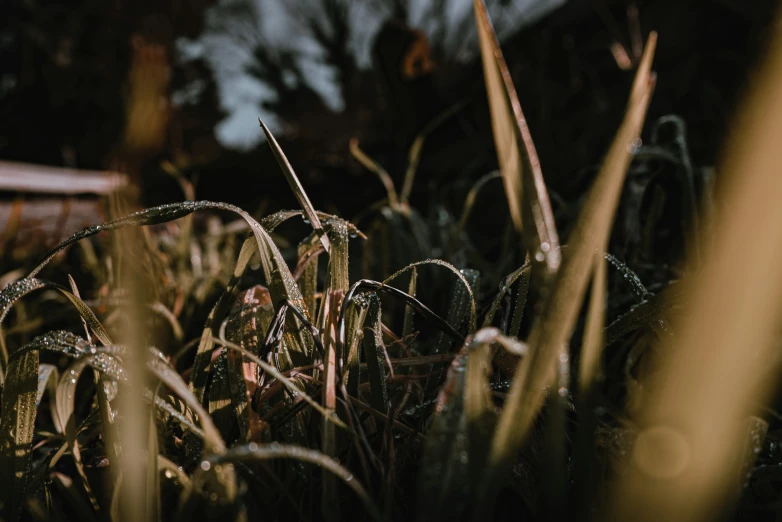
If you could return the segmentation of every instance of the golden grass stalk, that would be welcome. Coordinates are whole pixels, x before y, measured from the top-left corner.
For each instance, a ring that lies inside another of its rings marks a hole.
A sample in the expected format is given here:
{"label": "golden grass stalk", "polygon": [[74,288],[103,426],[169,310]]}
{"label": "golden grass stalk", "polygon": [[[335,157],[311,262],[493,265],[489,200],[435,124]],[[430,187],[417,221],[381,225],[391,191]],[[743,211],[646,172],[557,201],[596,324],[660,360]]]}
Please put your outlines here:
{"label": "golden grass stalk", "polygon": [[752,410],[751,403],[766,399],[779,369],[773,364],[782,300],[782,237],[779,232],[782,221],[782,181],[780,177],[782,129],[782,34],[778,29],[762,72],[738,116],[736,128],[722,164],[722,178],[718,196],[723,212],[717,216],[714,229],[718,232],[705,254],[703,268],[686,279],[686,287],[691,296],[675,336],[658,353],[651,372],[642,378],[646,391],[643,409],[636,420],[642,428],[629,461],[630,474],[614,488],[610,507],[617,520],[651,520],[690,521],[720,519],[739,493],[737,451],[742,441],[742,425]]}
{"label": "golden grass stalk", "polygon": [[626,172],[631,160],[634,145],[639,136],[654,83],[651,67],[656,41],[656,33],[651,33],[634,82],[625,118],[598,174],[574,229],[568,249],[542,314],[535,320],[528,342],[533,356],[524,359],[518,367],[493,439],[488,468],[493,482],[486,481],[486,487],[491,488],[500,482],[523,443],[543,402],[545,384],[551,383],[558,355],[570,338],[594,264],[594,252],[606,243]]}

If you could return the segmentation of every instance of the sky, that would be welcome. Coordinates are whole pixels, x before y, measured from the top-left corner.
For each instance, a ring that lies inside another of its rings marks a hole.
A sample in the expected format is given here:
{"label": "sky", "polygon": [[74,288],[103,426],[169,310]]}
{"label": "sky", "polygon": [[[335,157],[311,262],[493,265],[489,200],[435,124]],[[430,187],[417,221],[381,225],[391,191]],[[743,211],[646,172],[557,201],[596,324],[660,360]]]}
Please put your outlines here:
{"label": "sky", "polygon": [[[298,63],[304,72],[308,85],[318,92],[328,106],[337,112],[344,106],[333,69],[321,61],[321,49],[297,22],[289,0],[223,0],[207,14],[207,31],[197,40],[179,40],[178,47],[184,59],[205,57],[214,70],[222,106],[228,116],[216,127],[216,135],[222,146],[240,150],[252,149],[264,139],[256,118],[261,117],[273,132],[280,127],[274,115],[263,110],[260,103],[274,97],[274,91],[245,71],[252,62],[252,46],[261,44],[283,49],[294,49],[299,57]],[[371,67],[370,49],[373,39],[389,15],[381,0],[362,0],[351,3],[351,47],[360,67]],[[500,40],[543,16],[567,0],[511,0],[491,12]],[[470,61],[477,55],[478,45],[474,33],[468,37],[455,31],[461,21],[472,16],[472,0],[451,0],[447,5],[446,47],[456,60]],[[410,0],[410,25],[429,33],[435,28],[426,26],[427,12],[432,0]],[[234,21],[230,26],[221,25],[227,19]]]}

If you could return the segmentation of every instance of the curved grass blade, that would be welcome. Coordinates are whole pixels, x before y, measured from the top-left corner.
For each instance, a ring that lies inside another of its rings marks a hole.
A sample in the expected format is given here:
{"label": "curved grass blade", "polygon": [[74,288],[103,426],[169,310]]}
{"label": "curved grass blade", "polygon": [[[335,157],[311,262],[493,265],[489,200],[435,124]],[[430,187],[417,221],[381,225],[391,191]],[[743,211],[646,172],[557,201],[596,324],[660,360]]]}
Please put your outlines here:
{"label": "curved grass blade", "polygon": [[625,119],[607,155],[589,194],[573,232],[563,264],[553,286],[550,298],[544,302],[544,311],[534,322],[528,342],[533,351],[533,357],[525,359],[517,368],[493,441],[490,459],[490,480],[485,481],[484,505],[492,505],[491,497],[508,472],[510,464],[523,443],[542,404],[545,386],[552,378],[558,354],[570,337],[594,262],[594,251],[606,244],[612,220],[632,154],[632,147],[639,136],[654,83],[651,66],[657,35],[652,32],[635,78]]}
{"label": "curved grass blade", "polygon": [[38,373],[38,386],[35,403],[36,411],[40,406],[44,393],[48,392],[49,397],[50,409],[52,413],[53,423],[57,432],[62,434],[63,430],[56,412],[56,389],[59,378],[59,372],[56,366],[49,364],[39,364]]}
{"label": "curved grass blade", "polygon": [[441,113],[433,118],[422,130],[416,137],[408,153],[408,165],[405,174],[400,197],[400,200],[403,205],[407,205],[417,171],[424,143],[430,134],[448,119],[460,111],[466,104],[467,100],[461,100],[446,109]]}
{"label": "curved grass blade", "polygon": [[313,464],[332,474],[343,481],[358,497],[373,520],[379,521],[383,519],[367,492],[350,471],[345,468],[335,460],[317,451],[299,446],[275,443],[267,445],[260,445],[252,443],[247,445],[236,447],[229,450],[225,454],[208,458],[212,464],[262,461],[273,459],[286,458]]}
{"label": "curved grass blade", "polygon": [[[49,252],[34,270],[30,273],[30,277],[36,275],[58,253],[71,244],[96,234],[102,231],[115,230],[130,226],[146,226],[168,222],[188,215],[197,210],[212,209],[234,212],[243,218],[248,224],[255,240],[260,256],[262,269],[274,302],[280,302],[287,299],[306,312],[301,294],[280,252],[265,229],[247,213],[238,207],[229,204],[206,201],[186,202],[164,205],[143,210],[103,224],[86,228],[72,236]],[[291,318],[286,333],[286,349],[300,353],[305,360],[309,356],[310,345],[302,335],[296,318]],[[229,294],[234,290],[239,278],[247,265],[236,271],[225,293]],[[204,346],[209,345],[210,337],[204,333]],[[208,321],[207,329],[211,330],[212,322]],[[193,373],[197,377],[203,370]],[[201,360],[200,366],[206,367]],[[218,303],[224,302],[222,298]]]}
{"label": "curved grass blade", "polygon": [[381,284],[386,285],[401,275],[417,267],[424,265],[438,265],[446,268],[455,274],[462,284],[469,297],[468,335],[474,333],[476,329],[477,317],[475,299],[471,285],[465,276],[463,270],[458,269],[448,262],[438,259],[427,259],[425,260],[412,263],[401,269],[385,279]]}
{"label": "curved grass blade", "polygon": [[502,178],[502,174],[496,171],[485,175],[475,182],[466,196],[458,223],[451,239],[447,250],[446,259],[450,259],[452,254],[471,215],[476,200],[479,193],[486,184],[493,179]]}
{"label": "curved grass blade", "polygon": [[295,396],[300,397],[330,421],[344,429],[348,427],[340,420],[329,414],[327,410],[325,409],[313,399],[305,393],[273,366],[264,361],[257,356],[237,345],[226,340],[224,344],[227,348],[237,351],[254,362],[266,372],[279,381]]}
{"label": "curved grass blade", "polygon": [[354,138],[350,140],[349,147],[352,156],[367,169],[376,174],[384,186],[387,194],[388,206],[393,210],[399,210],[399,199],[391,177],[385,169],[366,154],[359,146],[358,140]]}
{"label": "curved grass blade", "polygon": [[505,296],[520,277],[529,277],[529,273],[531,270],[531,265],[526,263],[504,278],[503,282],[499,285],[499,290],[485,316],[482,324],[482,328],[491,327],[495,316],[500,307]]}
{"label": "curved grass blade", "polygon": [[153,374],[174,393],[181,398],[196,415],[198,418],[204,433],[204,438],[205,444],[204,451],[209,451],[215,453],[220,453],[225,451],[225,444],[220,435],[219,432],[206,411],[198,400],[178,373],[160,358],[151,358],[149,362],[148,368]]}
{"label": "curved grass blade", "polygon": [[[452,290],[451,301],[446,320],[450,324],[456,328],[460,328],[474,303],[473,296],[466,290],[474,287],[478,287],[480,275],[478,271],[470,269],[465,269],[460,271],[461,273],[468,282],[468,286],[454,285]],[[425,394],[430,394],[440,382],[440,377],[436,370],[444,366],[440,364],[436,364],[431,366],[429,370],[430,376],[426,381],[425,386]],[[437,355],[449,352],[452,342],[448,340],[443,332],[439,332],[433,348],[432,355]]]}
{"label": "curved grass blade", "polygon": [[503,179],[513,224],[517,231],[521,232],[536,271],[549,276],[558,270],[560,262],[559,243],[554,218],[536,150],[513,84],[485,5],[484,0],[474,0],[473,4],[477,27],[493,131],[499,166]]}
{"label": "curved grass blade", "polygon": [[345,296],[340,312],[338,325],[337,350],[337,361],[342,360],[342,356],[346,340],[346,321],[347,311],[351,302],[356,298],[356,292],[363,288],[367,288],[376,292],[386,294],[403,300],[425,318],[430,320],[440,329],[452,338],[460,342],[464,343],[464,337],[458,332],[446,321],[432,311],[415,298],[395,288],[380,282],[362,279],[353,284]]}
{"label": "curved grass blade", "polygon": [[490,449],[491,437],[496,419],[488,378],[490,369],[491,346],[497,344],[520,356],[527,351],[522,344],[504,336],[495,328],[485,328],[478,331],[467,343],[452,362],[445,383],[441,388],[437,400],[433,421],[426,440],[421,473],[419,515],[420,520],[467,520],[476,506],[475,502],[480,483],[483,479],[486,460]]}

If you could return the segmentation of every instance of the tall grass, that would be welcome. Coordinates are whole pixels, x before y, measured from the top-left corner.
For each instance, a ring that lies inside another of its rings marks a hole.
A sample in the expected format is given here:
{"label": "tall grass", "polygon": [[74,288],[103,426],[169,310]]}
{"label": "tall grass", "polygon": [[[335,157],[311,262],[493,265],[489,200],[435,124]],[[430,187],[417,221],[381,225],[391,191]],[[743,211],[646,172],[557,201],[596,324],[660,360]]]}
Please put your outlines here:
{"label": "tall grass", "polygon": [[[605,252],[626,173],[637,152],[655,77],[652,68],[656,35],[650,34],[629,97],[626,114],[564,247],[560,246],[541,166],[483,1],[473,2],[500,169],[477,182],[441,246],[448,257],[463,248],[466,225],[482,185],[501,177],[520,254],[528,261],[499,281],[493,273],[436,259],[417,259],[391,274],[395,262],[432,249],[430,226],[407,202],[425,137],[450,111],[429,126],[413,146],[403,188],[398,193],[388,173],[352,142],[351,153],[384,182],[389,197],[367,212],[375,218],[369,236],[344,219],[316,211],[291,163],[263,123],[269,143],[302,208],[257,219],[224,202],[190,201],[142,210],[75,233],[21,278],[0,291],[0,320],[15,319],[2,337],[2,397],[0,401],[0,489],[5,520],[89,520],[410,519],[482,519],[492,516],[542,519],[709,520],[732,510],[747,485],[769,473],[754,462],[768,453],[763,443],[768,425],[756,417],[773,388],[782,284],[775,269],[782,260],[779,166],[782,112],[782,46],[775,46],[749,98],[723,165],[717,217],[698,231],[716,230],[715,237],[699,237],[685,281],[653,296],[627,266]],[[617,273],[639,302],[606,327],[608,280]],[[313,230],[296,248],[282,248],[275,229],[296,218],[305,218]],[[95,250],[91,237],[110,232],[115,248]],[[88,275],[76,279],[61,271],[74,257]],[[351,243],[365,242],[359,266],[349,257]],[[239,217],[226,225],[212,215],[218,212]],[[605,391],[618,382],[626,392],[619,398]],[[629,352],[614,350],[619,339],[629,339]],[[51,312],[63,304],[70,304],[77,314]],[[208,216],[203,227],[192,219],[195,212]],[[68,288],[40,276],[69,280]],[[50,330],[30,340],[30,330]],[[685,313],[673,316],[683,300]]]}

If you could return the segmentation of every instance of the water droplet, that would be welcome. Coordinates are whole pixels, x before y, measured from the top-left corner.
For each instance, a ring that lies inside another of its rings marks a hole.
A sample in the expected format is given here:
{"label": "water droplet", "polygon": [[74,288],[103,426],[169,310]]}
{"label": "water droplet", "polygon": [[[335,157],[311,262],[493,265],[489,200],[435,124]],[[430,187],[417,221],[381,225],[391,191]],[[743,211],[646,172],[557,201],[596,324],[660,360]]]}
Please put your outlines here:
{"label": "water droplet", "polygon": [[540,247],[542,251],[542,252],[546,253],[549,252],[550,248],[551,247],[549,243],[544,241],[545,242],[542,242]]}
{"label": "water droplet", "polygon": [[205,460],[206,461],[202,461],[200,466],[203,471],[208,471],[211,467],[211,463]]}
{"label": "water droplet", "polygon": [[535,257],[536,261],[541,262],[543,262],[545,258],[545,256],[543,252],[539,251],[537,253],[536,251]]}

